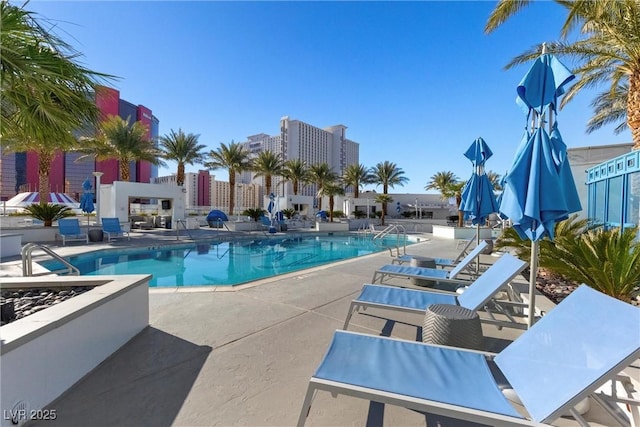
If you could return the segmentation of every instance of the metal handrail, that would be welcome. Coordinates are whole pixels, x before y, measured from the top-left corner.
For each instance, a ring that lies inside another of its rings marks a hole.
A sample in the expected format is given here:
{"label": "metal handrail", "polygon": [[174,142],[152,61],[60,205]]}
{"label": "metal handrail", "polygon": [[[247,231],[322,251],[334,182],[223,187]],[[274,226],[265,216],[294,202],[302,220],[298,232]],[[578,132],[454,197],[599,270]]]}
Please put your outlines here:
{"label": "metal handrail", "polygon": [[[23,277],[31,277],[44,275],[67,271],[66,272],[70,275],[80,275],[79,269],[60,256],[47,246],[35,243],[26,243],[21,250]],[[37,249],[41,250],[60,262],[68,268],[66,270],[50,271],[42,273],[36,274],[33,273],[33,265],[32,252]]]}
{"label": "metal handrail", "polygon": [[187,233],[187,235],[192,239],[190,240],[195,240],[191,234],[189,230],[186,225],[186,220],[184,219],[177,219],[176,222],[176,236],[177,240],[180,240],[179,230],[181,224]]}
{"label": "metal handrail", "polygon": [[373,237],[373,243],[376,244],[376,241],[382,239],[393,232],[397,235],[396,246],[395,245],[396,254],[394,256],[393,247],[387,247],[392,257],[401,255],[400,250],[401,250],[400,237],[403,236],[402,247],[402,254],[406,254],[406,230],[404,226],[399,224],[391,224],[388,226]]}

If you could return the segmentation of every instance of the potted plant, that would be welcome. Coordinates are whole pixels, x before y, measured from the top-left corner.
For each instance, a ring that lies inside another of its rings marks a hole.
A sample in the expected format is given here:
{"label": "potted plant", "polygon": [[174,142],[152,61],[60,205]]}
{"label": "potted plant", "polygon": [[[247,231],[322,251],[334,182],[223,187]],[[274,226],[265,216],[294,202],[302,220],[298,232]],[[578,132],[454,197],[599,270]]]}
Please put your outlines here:
{"label": "potted plant", "polygon": [[26,207],[25,210],[32,218],[43,221],[45,227],[51,227],[53,222],[64,217],[72,215],[71,208],[60,204],[42,203],[37,204],[32,204]]}

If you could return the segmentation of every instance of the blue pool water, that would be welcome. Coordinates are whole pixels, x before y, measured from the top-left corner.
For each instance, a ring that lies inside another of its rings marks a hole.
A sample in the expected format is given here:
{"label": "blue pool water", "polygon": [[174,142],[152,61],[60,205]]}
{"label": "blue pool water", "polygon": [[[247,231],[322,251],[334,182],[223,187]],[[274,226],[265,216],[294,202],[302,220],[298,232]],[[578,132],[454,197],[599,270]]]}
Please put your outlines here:
{"label": "blue pool water", "polygon": [[[227,242],[211,242],[194,245],[173,246],[99,251],[89,254],[67,257],[72,264],[80,269],[81,275],[148,274],[152,274],[151,287],[234,285],[369,254],[385,250],[387,246],[397,246],[398,239],[394,235],[381,243],[373,244],[371,236],[310,236]],[[54,260],[40,263],[45,267],[52,270],[63,267]]]}

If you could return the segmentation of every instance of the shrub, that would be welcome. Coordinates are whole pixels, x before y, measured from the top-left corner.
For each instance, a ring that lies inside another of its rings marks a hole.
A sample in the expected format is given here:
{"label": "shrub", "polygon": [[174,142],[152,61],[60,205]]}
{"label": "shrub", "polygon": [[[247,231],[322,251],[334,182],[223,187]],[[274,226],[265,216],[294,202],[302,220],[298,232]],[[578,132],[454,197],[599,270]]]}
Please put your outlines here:
{"label": "shrub", "polygon": [[[636,229],[625,229],[622,233],[619,228],[604,230],[597,224],[584,219],[578,220],[576,214],[567,219],[556,224],[554,241],[545,238],[539,242],[539,266],[569,281],[586,284],[608,295],[628,302],[637,291],[640,284],[640,243],[635,241]],[[512,247],[521,259],[528,261],[531,257],[531,241],[521,239],[513,228],[508,228],[496,241],[496,248]]]}
{"label": "shrub", "polygon": [[640,286],[640,242],[636,241],[636,228],[628,228],[622,231],[618,228],[606,230],[602,229],[592,230],[585,233],[577,240],[567,239],[564,235],[557,239],[554,257],[546,262],[548,268],[568,279],[580,283],[584,283],[612,297],[629,302],[638,291]]}
{"label": "shrub", "polygon": [[41,204],[32,204],[26,207],[25,210],[32,218],[43,221],[45,227],[52,227],[52,222],[67,216],[73,216],[72,209],[64,205],[52,204],[39,203]]}
{"label": "shrub", "polygon": [[357,210],[355,210],[354,213],[354,217],[357,219],[366,218],[366,212]]}
{"label": "shrub", "polygon": [[263,209],[259,208],[249,208],[242,212],[242,215],[250,217],[254,222],[257,222],[264,213],[265,212]]}
{"label": "shrub", "polygon": [[296,210],[292,208],[290,208],[282,210],[282,212],[285,216],[288,219],[292,219],[295,214],[296,214]]}

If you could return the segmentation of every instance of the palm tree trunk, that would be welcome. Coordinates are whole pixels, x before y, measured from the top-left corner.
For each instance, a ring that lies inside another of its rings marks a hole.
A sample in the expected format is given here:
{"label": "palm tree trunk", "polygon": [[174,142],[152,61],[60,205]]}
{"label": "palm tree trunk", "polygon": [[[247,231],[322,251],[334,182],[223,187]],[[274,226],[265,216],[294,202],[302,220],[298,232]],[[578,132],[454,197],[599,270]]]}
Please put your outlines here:
{"label": "palm tree trunk", "polygon": [[178,186],[182,186],[184,185],[185,175],[185,166],[183,162],[179,162],[177,166],[177,171],[176,182]]}
{"label": "palm tree trunk", "polygon": [[229,216],[233,216],[234,209],[235,205],[235,183],[236,181],[235,176],[235,172],[233,171],[229,171]]}
{"label": "palm tree trunk", "polygon": [[[382,203],[382,225],[384,225],[384,217],[386,216],[387,212],[387,203]],[[383,194],[386,195],[388,194],[388,185],[389,184],[385,183],[383,185]]]}
{"label": "palm tree trunk", "polygon": [[38,187],[40,203],[44,204],[48,203],[49,195],[50,191],[49,178],[50,173],[51,165],[54,155],[50,152],[43,151],[38,153],[38,162],[39,184],[39,189]]}
{"label": "palm tree trunk", "polygon": [[635,70],[629,77],[629,88],[627,100],[627,117],[628,125],[631,131],[632,139],[634,143],[633,150],[640,150],[640,72]]}
{"label": "palm tree trunk", "polygon": [[329,214],[330,222],[333,222],[334,201],[334,196],[330,196],[329,199],[329,210],[330,210]]}
{"label": "palm tree trunk", "polygon": [[120,178],[122,181],[129,182],[130,180],[130,169],[129,162],[126,160],[119,160],[120,166]]}
{"label": "palm tree trunk", "polygon": [[[463,227],[464,223],[464,212],[458,209],[458,227]],[[456,195],[456,203],[458,207],[459,208],[461,204],[461,195]]]}

